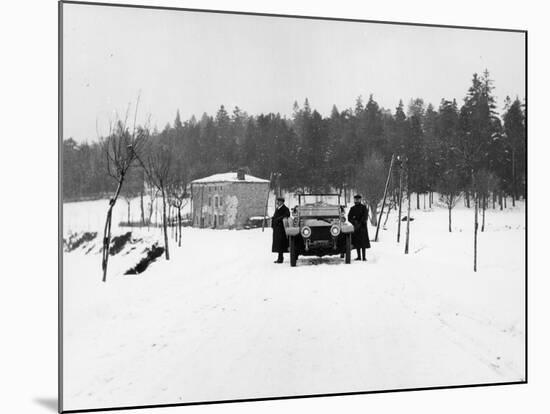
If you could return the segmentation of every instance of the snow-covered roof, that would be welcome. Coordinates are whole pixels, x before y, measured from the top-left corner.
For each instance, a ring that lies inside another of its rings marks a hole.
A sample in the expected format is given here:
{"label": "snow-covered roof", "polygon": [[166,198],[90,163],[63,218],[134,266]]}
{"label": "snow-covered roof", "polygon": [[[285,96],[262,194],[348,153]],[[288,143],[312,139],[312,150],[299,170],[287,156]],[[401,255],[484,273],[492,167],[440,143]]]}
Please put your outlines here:
{"label": "snow-covered roof", "polygon": [[269,183],[269,180],[267,180],[253,176],[249,174],[245,174],[244,180],[239,180],[237,176],[237,172],[229,172],[223,173],[216,174],[206,177],[192,181],[192,184],[210,183],[225,182],[236,182],[259,183]]}

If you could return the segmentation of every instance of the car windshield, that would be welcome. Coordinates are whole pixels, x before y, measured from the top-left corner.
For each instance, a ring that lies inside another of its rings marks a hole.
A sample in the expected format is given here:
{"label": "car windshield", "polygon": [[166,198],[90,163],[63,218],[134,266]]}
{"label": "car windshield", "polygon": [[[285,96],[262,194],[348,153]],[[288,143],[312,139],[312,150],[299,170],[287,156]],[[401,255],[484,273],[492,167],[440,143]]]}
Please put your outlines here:
{"label": "car windshield", "polygon": [[307,194],[305,195],[300,195],[300,205],[324,205],[339,206],[339,194]]}

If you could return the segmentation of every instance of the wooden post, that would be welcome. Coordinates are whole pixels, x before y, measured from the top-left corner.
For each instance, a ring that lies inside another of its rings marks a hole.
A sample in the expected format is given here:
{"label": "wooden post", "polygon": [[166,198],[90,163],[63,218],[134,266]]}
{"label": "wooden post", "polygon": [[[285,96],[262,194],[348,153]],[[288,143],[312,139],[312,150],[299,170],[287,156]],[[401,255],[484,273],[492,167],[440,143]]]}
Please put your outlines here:
{"label": "wooden post", "polygon": [[377,224],[376,232],[374,241],[376,242],[378,241],[378,237],[380,225],[385,205],[386,198],[387,196],[387,192],[391,176],[392,169],[394,161],[395,156],[393,153],[391,159],[387,178],[385,186],[382,205]]}

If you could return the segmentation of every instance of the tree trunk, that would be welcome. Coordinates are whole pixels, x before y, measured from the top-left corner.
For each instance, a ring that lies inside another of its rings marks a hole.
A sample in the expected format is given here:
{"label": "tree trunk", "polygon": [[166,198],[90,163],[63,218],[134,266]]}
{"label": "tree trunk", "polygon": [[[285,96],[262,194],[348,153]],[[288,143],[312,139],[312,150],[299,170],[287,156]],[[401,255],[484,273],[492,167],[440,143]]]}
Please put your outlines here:
{"label": "tree trunk", "polygon": [[181,208],[182,207],[178,208],[178,226],[179,230],[178,237],[178,247],[181,247],[182,231],[182,221],[181,212]]}
{"label": "tree trunk", "polygon": [[417,203],[416,208],[417,210],[420,209],[420,199],[418,191],[416,194],[416,205]]}
{"label": "tree trunk", "polygon": [[[472,195],[474,198],[474,272],[477,272],[477,243],[478,221],[478,199],[477,195],[474,191]],[[475,188],[475,177],[473,171],[472,172],[472,180],[473,186],[471,187]]]}
{"label": "tree trunk", "polygon": [[154,222],[156,226],[158,223],[158,201],[159,200],[155,199],[154,212]]}
{"label": "tree trunk", "polygon": [[402,197],[403,195],[402,186],[403,170],[401,166],[399,181],[399,185],[398,204],[399,204],[398,211],[398,220],[397,239],[398,244],[400,241],[401,221],[402,211]]}
{"label": "tree trunk", "polygon": [[496,192],[493,191],[492,194],[492,207],[494,211],[496,204]]}
{"label": "tree trunk", "polygon": [[371,215],[370,213],[371,218],[371,222],[372,226],[377,226],[378,222],[377,217],[378,216],[377,211],[377,203],[373,203],[371,204],[370,205],[369,203]]}
{"label": "tree trunk", "polygon": [[425,211],[426,207],[426,193],[423,193],[423,208]]}
{"label": "tree trunk", "polygon": [[384,221],[384,227],[386,226],[389,216],[390,212],[392,209],[391,204],[388,208],[386,215],[386,217]]}
{"label": "tree trunk", "polygon": [[140,194],[140,199],[141,225],[143,226],[145,225],[145,221],[144,204],[144,200],[143,191],[141,191]]}
{"label": "tree trunk", "polygon": [[130,225],[131,217],[130,211],[131,205],[131,200],[128,199],[127,202],[127,222],[128,226]]}
{"label": "tree trunk", "polygon": [[452,203],[449,203],[448,206],[448,228],[449,232],[452,232],[452,221],[451,217],[452,207]]}
{"label": "tree trunk", "polygon": [[405,254],[408,254],[409,252],[410,229],[410,209],[411,203],[410,196],[410,192],[408,192],[407,197],[408,201],[407,214],[406,236],[405,249]]}
{"label": "tree trunk", "polygon": [[163,230],[164,234],[165,252],[165,256],[166,260],[170,259],[169,253],[168,236],[166,219],[167,221],[166,210],[166,200],[165,191],[163,187],[161,189],[162,194],[163,214]]}
{"label": "tree trunk", "polygon": [[503,209],[503,200],[502,191],[500,191],[499,194],[499,205],[501,212]]}
{"label": "tree trunk", "polygon": [[168,223],[170,227],[170,235],[173,240],[175,237],[174,233],[173,218],[173,208],[170,204],[169,206],[169,218]]}
{"label": "tree trunk", "polygon": [[149,208],[147,226],[149,231],[151,223],[153,215],[154,204],[154,200],[152,195],[151,193]]}
{"label": "tree trunk", "polygon": [[486,211],[487,199],[485,195],[482,198],[482,221],[481,232],[484,232],[485,228],[485,213]]}
{"label": "tree trunk", "polygon": [[512,147],[512,181],[513,185],[512,194],[512,204],[515,208],[515,200],[517,197],[517,190],[516,177],[515,156],[515,150],[513,146]]}
{"label": "tree trunk", "polygon": [[[380,222],[381,221],[385,206],[387,194],[387,192],[392,174],[392,170],[395,156],[393,155],[392,155],[387,178],[385,185],[380,216],[376,225],[377,226],[376,230],[375,239],[374,241],[378,241],[379,228]],[[389,210],[388,208],[388,212],[389,214]]]}
{"label": "tree trunk", "polygon": [[115,205],[121,190],[124,179],[124,175],[122,175],[119,180],[117,188],[114,196],[109,202],[109,206],[107,214],[106,219],[104,230],[103,244],[102,255],[102,270],[103,272],[102,281],[106,283],[108,263],[110,242],[111,238],[111,233],[112,211]]}
{"label": "tree trunk", "polygon": [[467,208],[470,208],[470,195],[469,191],[466,191],[466,195],[465,199]]}
{"label": "tree trunk", "polygon": [[433,199],[433,192],[430,192],[429,195],[429,209],[433,208],[432,207]]}
{"label": "tree trunk", "polygon": [[505,210],[507,207],[507,197],[506,195],[503,197],[504,205]]}

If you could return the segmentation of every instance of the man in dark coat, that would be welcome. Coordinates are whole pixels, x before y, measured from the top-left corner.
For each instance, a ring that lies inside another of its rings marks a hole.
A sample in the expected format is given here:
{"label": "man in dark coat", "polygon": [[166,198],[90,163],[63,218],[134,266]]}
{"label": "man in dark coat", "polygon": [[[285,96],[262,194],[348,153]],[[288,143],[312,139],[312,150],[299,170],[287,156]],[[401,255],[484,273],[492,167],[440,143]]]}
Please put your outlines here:
{"label": "man in dark coat", "polygon": [[369,239],[367,222],[368,216],[368,209],[365,205],[361,203],[361,195],[354,195],[354,206],[351,207],[348,214],[348,220],[354,227],[354,231],[352,234],[352,243],[357,252],[357,258],[354,260],[361,260],[366,261],[366,256],[365,254],[366,248],[370,248],[370,239]]}
{"label": "man in dark coat", "polygon": [[288,245],[289,247],[288,239],[284,227],[284,218],[290,217],[290,212],[287,206],[284,205],[284,198],[279,196],[276,200],[276,208],[274,214],[271,219],[271,225],[273,229],[273,233],[272,252],[278,253],[278,259],[273,263],[283,263],[283,253],[288,251]]}

